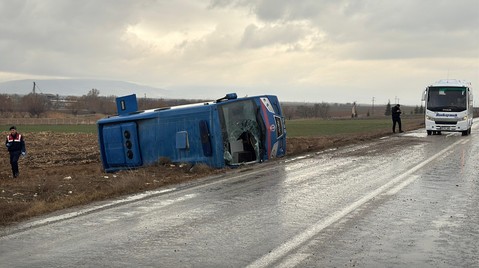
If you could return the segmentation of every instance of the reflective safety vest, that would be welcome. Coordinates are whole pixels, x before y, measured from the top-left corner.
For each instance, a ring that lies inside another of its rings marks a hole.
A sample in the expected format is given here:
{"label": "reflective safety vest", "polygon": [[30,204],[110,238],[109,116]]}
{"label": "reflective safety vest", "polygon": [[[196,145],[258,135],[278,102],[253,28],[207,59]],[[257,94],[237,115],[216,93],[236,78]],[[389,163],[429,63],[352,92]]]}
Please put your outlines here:
{"label": "reflective safety vest", "polygon": [[24,143],[22,135],[17,133],[16,137],[12,136],[11,134],[7,136],[6,144],[9,152],[17,151],[21,151],[24,152],[25,150]]}
{"label": "reflective safety vest", "polygon": [[22,135],[20,134],[15,135],[18,137],[14,138],[12,135],[8,135],[7,137],[7,141],[10,142],[21,142]]}

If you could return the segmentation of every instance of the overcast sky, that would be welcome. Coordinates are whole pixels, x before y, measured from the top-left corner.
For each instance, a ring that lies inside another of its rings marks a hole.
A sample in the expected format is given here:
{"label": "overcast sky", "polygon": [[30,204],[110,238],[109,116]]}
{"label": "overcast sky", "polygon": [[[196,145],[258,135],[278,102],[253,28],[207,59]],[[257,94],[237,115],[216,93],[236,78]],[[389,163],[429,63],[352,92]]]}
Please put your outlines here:
{"label": "overcast sky", "polygon": [[[419,106],[422,91],[427,85],[441,79],[450,78],[463,79],[471,82],[475,92],[479,92],[479,0],[235,0],[1,0],[0,5],[0,82],[19,79],[86,78],[121,80],[172,90],[187,90],[189,98],[215,99],[219,93],[236,92],[240,95],[276,94],[282,101],[332,102],[351,102],[384,104],[389,101]],[[476,93],[476,106],[479,99]]]}

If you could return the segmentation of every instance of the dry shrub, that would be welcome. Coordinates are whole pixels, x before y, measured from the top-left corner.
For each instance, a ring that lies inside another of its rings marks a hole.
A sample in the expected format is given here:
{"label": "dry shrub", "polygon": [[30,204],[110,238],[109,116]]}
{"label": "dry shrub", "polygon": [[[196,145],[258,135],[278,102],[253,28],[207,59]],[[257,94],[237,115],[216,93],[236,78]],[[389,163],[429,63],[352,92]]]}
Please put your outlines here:
{"label": "dry shrub", "polygon": [[160,157],[158,161],[157,160],[158,165],[164,166],[165,165],[171,164],[171,160],[169,158],[165,157]]}
{"label": "dry shrub", "polygon": [[29,208],[31,204],[26,202],[16,201],[12,201],[7,203],[7,206],[2,206],[2,208],[0,211],[0,225],[6,225],[19,220],[23,219],[25,213]]}
{"label": "dry shrub", "polygon": [[112,193],[119,193],[126,194],[136,192],[145,188],[145,181],[148,175],[142,170],[133,170],[131,171],[125,171],[120,175],[115,178],[111,181]]}
{"label": "dry shrub", "polygon": [[59,186],[57,180],[48,177],[39,180],[38,185],[36,192],[38,194],[38,198],[45,199],[43,200],[47,201],[52,199],[52,197],[56,196],[56,193]]}
{"label": "dry shrub", "polygon": [[212,172],[214,170],[211,167],[203,163],[199,163],[195,165],[190,169],[190,172],[202,174],[208,174]]}

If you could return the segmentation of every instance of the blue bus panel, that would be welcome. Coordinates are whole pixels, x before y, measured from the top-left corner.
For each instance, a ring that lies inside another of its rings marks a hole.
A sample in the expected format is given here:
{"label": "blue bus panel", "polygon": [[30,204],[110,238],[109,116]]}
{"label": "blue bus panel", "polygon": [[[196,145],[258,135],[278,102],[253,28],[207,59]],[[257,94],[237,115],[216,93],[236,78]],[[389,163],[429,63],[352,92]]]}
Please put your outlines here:
{"label": "blue bus panel", "polygon": [[135,122],[131,122],[114,125],[107,125],[103,127],[103,132],[102,139],[104,142],[105,160],[113,167],[136,167],[142,164],[141,156],[139,151],[137,130]]}
{"label": "blue bus panel", "polygon": [[234,93],[216,101],[141,111],[133,111],[130,107],[136,107],[132,99],[137,100],[134,95],[117,98],[117,107],[123,109],[117,116],[101,119],[97,122],[99,135],[99,142],[101,157],[104,169],[109,172],[157,163],[162,158],[167,158],[176,163],[203,163],[215,168],[261,162],[272,158],[284,156],[286,152],[286,132],[284,120],[279,102],[276,96],[267,95],[254,97],[238,98]]}

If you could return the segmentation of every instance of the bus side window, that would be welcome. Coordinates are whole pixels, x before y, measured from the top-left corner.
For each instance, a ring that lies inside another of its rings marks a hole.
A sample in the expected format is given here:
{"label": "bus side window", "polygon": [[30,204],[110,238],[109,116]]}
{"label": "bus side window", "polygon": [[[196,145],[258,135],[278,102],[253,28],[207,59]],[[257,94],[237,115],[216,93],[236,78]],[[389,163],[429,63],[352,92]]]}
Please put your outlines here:
{"label": "bus side window", "polygon": [[281,118],[277,116],[275,116],[276,130],[277,138],[281,137],[283,134],[283,126]]}

